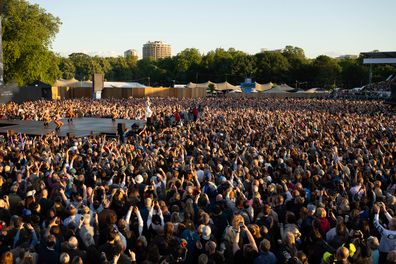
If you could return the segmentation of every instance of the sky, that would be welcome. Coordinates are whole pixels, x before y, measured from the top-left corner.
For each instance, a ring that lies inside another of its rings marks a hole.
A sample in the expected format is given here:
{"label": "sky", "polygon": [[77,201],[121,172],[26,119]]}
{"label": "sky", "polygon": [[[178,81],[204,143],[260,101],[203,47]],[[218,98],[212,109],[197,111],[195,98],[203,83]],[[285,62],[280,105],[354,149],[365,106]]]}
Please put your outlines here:
{"label": "sky", "polygon": [[376,50],[385,51],[396,51],[396,17],[394,13],[396,6],[396,0],[271,0],[144,0],[29,0],[29,2],[38,4],[49,12],[61,19],[62,24],[52,46],[54,51],[64,56],[74,52],[84,52],[91,55],[112,56],[122,55],[125,50],[136,49],[141,57],[143,44],[148,41],[161,40],[172,45],[172,56],[186,48],[197,48],[203,53],[219,48],[234,48],[252,54],[258,53],[262,49],[270,50],[283,48],[287,45],[302,47],[309,58],[324,54],[334,57],[347,54],[357,55],[361,52]]}

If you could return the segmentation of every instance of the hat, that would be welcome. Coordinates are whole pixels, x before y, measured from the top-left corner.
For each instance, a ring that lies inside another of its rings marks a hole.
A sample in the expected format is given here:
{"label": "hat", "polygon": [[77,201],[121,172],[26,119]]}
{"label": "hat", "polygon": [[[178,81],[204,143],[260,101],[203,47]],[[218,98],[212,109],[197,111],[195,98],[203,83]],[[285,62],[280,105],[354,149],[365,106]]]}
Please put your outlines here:
{"label": "hat", "polygon": [[316,206],[312,204],[309,204],[307,207],[308,211],[312,213],[315,213],[316,209]]}
{"label": "hat", "polygon": [[135,182],[139,184],[141,184],[143,181],[143,179],[142,174],[141,176],[140,174],[135,177]]}
{"label": "hat", "polygon": [[69,170],[70,175],[71,174],[76,174],[76,169],[72,168]]}
{"label": "hat", "polygon": [[211,229],[209,225],[208,227],[207,225],[203,227],[202,232],[202,238],[205,240],[209,240],[210,238],[211,233]]}
{"label": "hat", "polygon": [[26,197],[30,197],[35,195],[36,191],[34,190],[30,190],[32,191],[27,192]]}
{"label": "hat", "polygon": [[31,210],[25,208],[25,209],[22,210],[22,216],[25,217],[30,217],[32,214]]}
{"label": "hat", "polygon": [[222,176],[219,177],[219,182],[222,183],[226,182],[227,181],[226,177]]}

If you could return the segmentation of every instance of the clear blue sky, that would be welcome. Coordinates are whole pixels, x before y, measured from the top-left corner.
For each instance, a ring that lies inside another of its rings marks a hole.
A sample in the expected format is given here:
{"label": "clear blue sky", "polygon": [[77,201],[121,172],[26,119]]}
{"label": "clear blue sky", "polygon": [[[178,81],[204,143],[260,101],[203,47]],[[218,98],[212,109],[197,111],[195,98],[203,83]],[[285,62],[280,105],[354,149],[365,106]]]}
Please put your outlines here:
{"label": "clear blue sky", "polygon": [[92,54],[107,55],[121,55],[126,49],[134,48],[141,55],[142,45],[149,40],[161,40],[171,44],[173,55],[186,48],[194,47],[205,53],[218,47],[227,48],[232,47],[253,54],[259,52],[261,48],[276,49],[291,45],[303,48],[308,57],[315,57],[322,54],[333,56],[344,54],[355,54],[376,49],[383,51],[396,50],[396,0],[335,0],[327,1],[321,0],[197,0],[148,0],[144,1],[118,0],[28,0],[32,3],[36,3],[62,20],[62,25],[53,45],[53,50],[63,55],[80,51]]}

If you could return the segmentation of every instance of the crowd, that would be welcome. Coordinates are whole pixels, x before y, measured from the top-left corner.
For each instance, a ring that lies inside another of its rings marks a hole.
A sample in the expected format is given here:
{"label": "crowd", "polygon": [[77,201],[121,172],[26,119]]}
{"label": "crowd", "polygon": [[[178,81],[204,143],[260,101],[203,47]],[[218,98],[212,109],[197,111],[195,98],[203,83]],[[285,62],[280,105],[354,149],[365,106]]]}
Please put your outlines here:
{"label": "crowd", "polygon": [[132,127],[122,139],[94,135],[83,138],[60,138],[55,131],[44,136],[8,135],[0,138],[0,263],[173,263],[375,263],[396,263],[396,165],[395,118],[391,109],[377,101],[320,100],[314,99],[208,98],[204,99],[168,99],[88,100],[42,101],[0,105],[0,117],[7,119],[43,120],[46,115],[64,117],[71,107],[76,117],[96,117],[138,119],[149,118],[145,128]]}

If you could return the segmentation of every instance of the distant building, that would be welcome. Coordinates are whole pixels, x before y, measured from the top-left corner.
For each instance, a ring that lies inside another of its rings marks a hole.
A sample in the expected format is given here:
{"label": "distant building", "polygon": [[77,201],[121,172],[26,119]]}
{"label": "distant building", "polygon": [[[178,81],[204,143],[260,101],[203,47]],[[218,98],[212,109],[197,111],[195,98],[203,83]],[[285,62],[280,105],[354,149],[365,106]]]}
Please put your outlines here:
{"label": "distant building", "polygon": [[156,41],[150,42],[150,41],[143,45],[143,59],[153,58],[155,60],[163,58],[171,57],[171,46],[168,44],[164,42],[160,41]]}
{"label": "distant building", "polygon": [[261,53],[266,52],[273,52],[274,53],[283,52],[283,49],[279,49],[269,50],[265,48],[262,48],[260,51]]}
{"label": "distant building", "polygon": [[336,57],[336,59],[357,59],[358,57],[358,55],[343,55]]}
{"label": "distant building", "polygon": [[134,49],[130,49],[124,52],[124,56],[125,58],[130,56],[137,57],[138,57],[138,54],[136,50]]}

